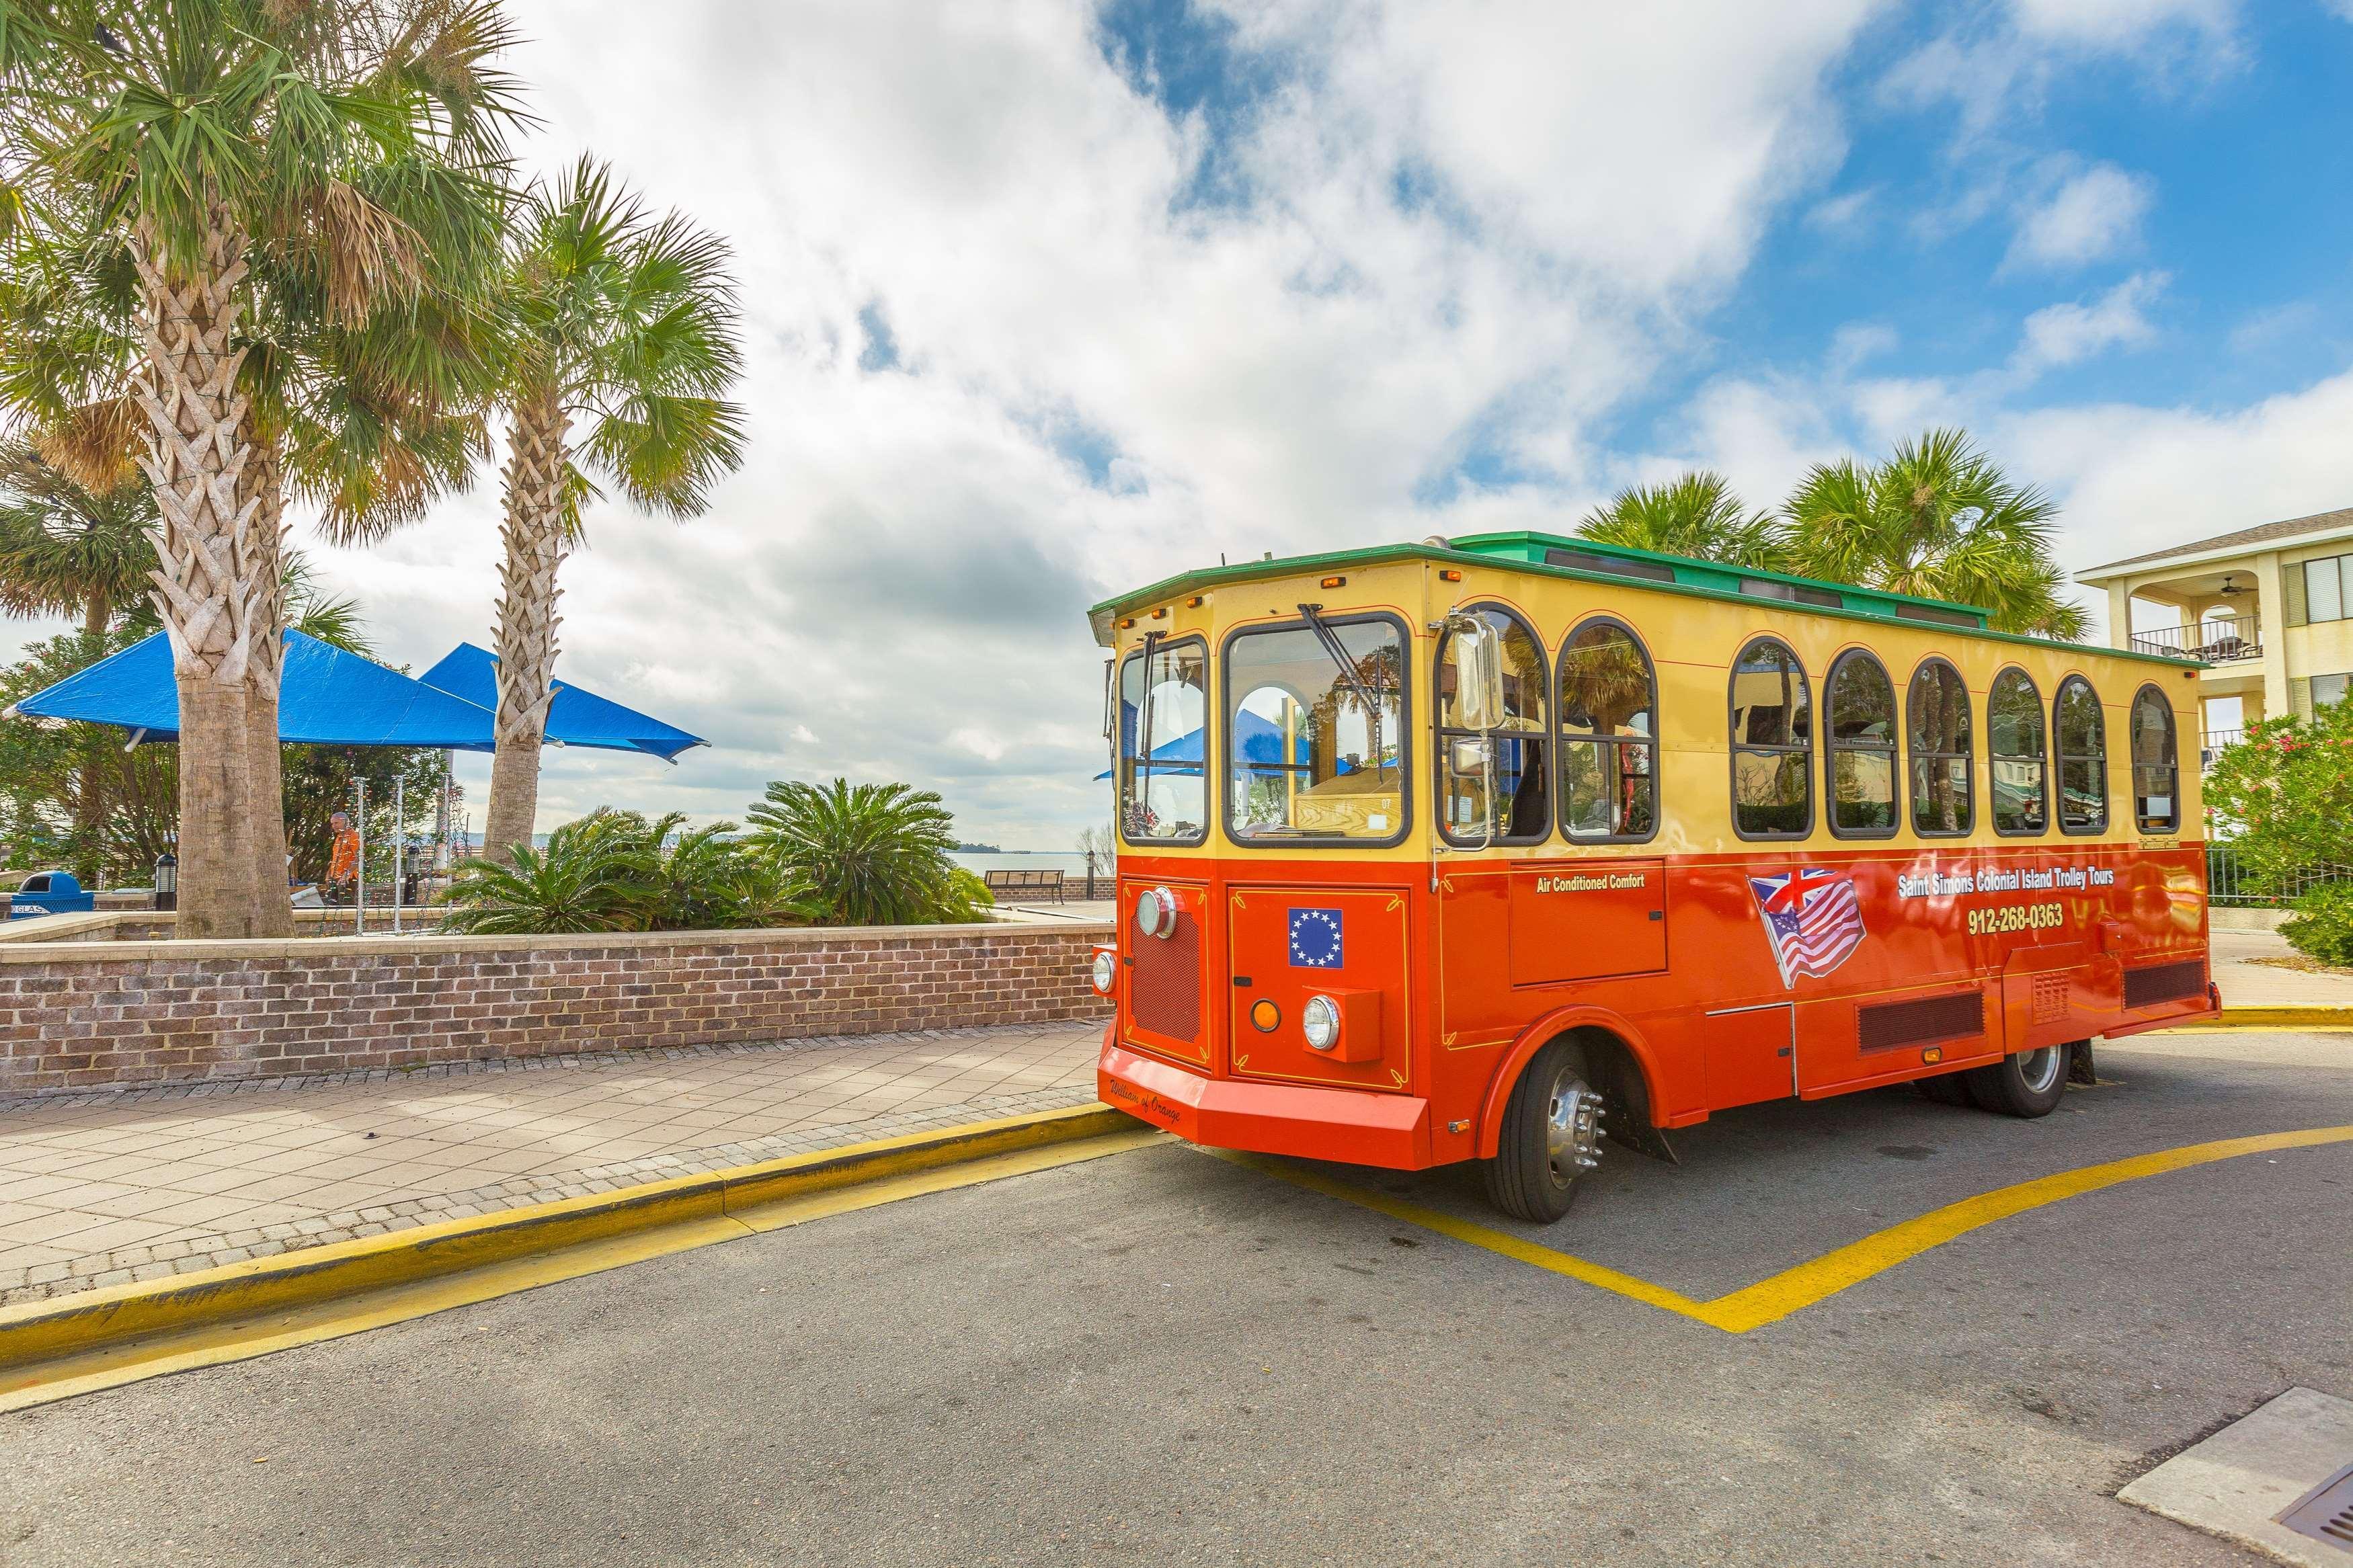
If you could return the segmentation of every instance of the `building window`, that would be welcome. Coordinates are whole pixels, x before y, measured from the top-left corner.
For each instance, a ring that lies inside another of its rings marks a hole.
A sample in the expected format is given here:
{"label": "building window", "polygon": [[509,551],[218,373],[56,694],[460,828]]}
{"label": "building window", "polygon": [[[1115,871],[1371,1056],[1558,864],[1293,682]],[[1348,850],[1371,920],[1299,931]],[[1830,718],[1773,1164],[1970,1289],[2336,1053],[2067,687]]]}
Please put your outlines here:
{"label": "building window", "polygon": [[2311,677],[2309,684],[2310,702],[2315,710],[2340,700],[2346,696],[2349,681],[2353,681],[2353,676],[2340,673]]}
{"label": "building window", "polygon": [[2163,692],[2154,686],[2144,686],[2136,696],[2130,714],[2129,733],[2136,821],[2144,833],[2167,833],[2178,830],[2180,816],[2178,796],[2179,775],[2174,716]]}
{"label": "building window", "polygon": [[2319,622],[2347,618],[2349,607],[2353,607],[2353,556],[2338,556],[2307,561],[2290,570],[2301,570],[2305,575],[2306,617],[2309,621]]}
{"label": "building window", "polygon": [[1559,721],[1561,742],[1561,826],[1565,835],[1577,842],[1640,842],[1654,837],[1658,827],[1655,680],[1651,659],[1630,628],[1611,620],[1593,620],[1576,628],[1564,646],[1559,668]]}
{"label": "building window", "polygon": [[1776,638],[1761,636],[1743,647],[1732,671],[1729,694],[1733,813],[1736,834],[1745,838],[1799,838],[1810,830],[1810,708],[1806,676],[1794,652]]}
{"label": "building window", "polygon": [[2060,824],[2063,834],[2091,834],[2104,831],[2107,825],[2107,780],[2104,712],[2096,691],[2084,677],[2071,674],[2061,682],[2054,703],[2053,728],[2057,751]]}
{"label": "building window", "polygon": [[1550,832],[1546,700],[1547,674],[1544,650],[1525,624],[1509,611],[1482,605],[1469,612],[1492,628],[1500,648],[1504,707],[1499,727],[1486,733],[1461,726],[1455,637],[1442,637],[1438,653],[1436,698],[1440,751],[1440,823],[1450,843],[1540,842]]}
{"label": "building window", "polygon": [[1931,658],[1917,669],[1908,689],[1912,814],[1915,831],[1925,837],[1966,836],[1973,827],[1972,735],[1970,703],[1965,682],[1956,668],[1942,658]]}
{"label": "building window", "polygon": [[1873,655],[1856,649],[1841,656],[1833,664],[1826,684],[1826,720],[1829,740],[1829,814],[1832,834],[1843,837],[1891,837],[1896,829],[1896,706],[1892,682],[1883,667]]}

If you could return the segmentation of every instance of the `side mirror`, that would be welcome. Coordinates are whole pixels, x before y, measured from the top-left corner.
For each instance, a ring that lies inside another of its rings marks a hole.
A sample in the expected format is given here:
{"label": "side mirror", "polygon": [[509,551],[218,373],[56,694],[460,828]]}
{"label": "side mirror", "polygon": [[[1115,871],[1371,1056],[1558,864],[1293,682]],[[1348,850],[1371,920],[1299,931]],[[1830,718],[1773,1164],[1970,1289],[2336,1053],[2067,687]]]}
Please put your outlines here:
{"label": "side mirror", "polygon": [[1462,728],[1484,731],[1502,727],[1505,707],[1500,640],[1493,626],[1482,617],[1460,612],[1449,616],[1446,624],[1456,673],[1457,721]]}

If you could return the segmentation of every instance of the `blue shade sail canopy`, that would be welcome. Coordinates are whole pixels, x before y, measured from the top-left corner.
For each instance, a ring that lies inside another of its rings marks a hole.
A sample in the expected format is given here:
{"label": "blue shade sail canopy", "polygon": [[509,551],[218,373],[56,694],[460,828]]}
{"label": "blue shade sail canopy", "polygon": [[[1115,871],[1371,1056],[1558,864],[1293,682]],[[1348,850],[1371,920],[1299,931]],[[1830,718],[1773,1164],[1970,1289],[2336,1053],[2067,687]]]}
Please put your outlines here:
{"label": "blue shade sail canopy", "polygon": [[[558,745],[640,752],[670,761],[690,748],[709,743],[705,740],[616,702],[559,681],[548,714],[544,740]],[[497,655],[470,643],[462,643],[419,678],[424,683],[488,710],[495,710]]]}
{"label": "blue shade sail canopy", "polygon": [[[1282,766],[1283,744],[1281,726],[1246,709],[1235,716],[1234,730],[1240,763],[1252,772]],[[1198,774],[1204,757],[1204,731],[1198,729],[1163,742],[1150,754],[1154,773],[1182,777]],[[1133,749],[1138,717],[1134,704],[1123,703],[1122,733],[1127,748]],[[1294,735],[1294,764],[1307,762],[1309,740],[1303,732]],[[1098,782],[1113,777],[1110,770],[1095,775]]]}
{"label": "blue shade sail canopy", "polygon": [[[286,743],[427,748],[488,752],[494,749],[492,714],[489,709],[290,628],[286,633],[280,704],[280,739]],[[135,740],[176,741],[179,733],[178,697],[166,634],[160,631],[15,704],[10,713],[104,724],[132,730]]]}

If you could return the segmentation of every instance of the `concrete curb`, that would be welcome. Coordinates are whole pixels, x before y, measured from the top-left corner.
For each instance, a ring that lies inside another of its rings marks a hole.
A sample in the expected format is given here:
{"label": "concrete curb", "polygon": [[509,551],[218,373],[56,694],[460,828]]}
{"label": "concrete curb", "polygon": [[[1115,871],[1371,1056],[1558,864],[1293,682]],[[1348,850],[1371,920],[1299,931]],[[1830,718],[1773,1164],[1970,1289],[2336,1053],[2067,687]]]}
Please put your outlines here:
{"label": "concrete curb", "polygon": [[2224,1007],[2220,1016],[2220,1026],[2255,1029],[2292,1029],[2314,1027],[2353,1027],[2353,1007],[2307,1006]]}
{"label": "concrete curb", "polygon": [[976,1123],[656,1182],[596,1195],[505,1210],[218,1268],[0,1309],[0,1394],[39,1382],[48,1363],[121,1350],[143,1340],[251,1320],[348,1297],[665,1227],[717,1220],[769,1204],[1039,1147],[1139,1130],[1135,1119],[1099,1103]]}

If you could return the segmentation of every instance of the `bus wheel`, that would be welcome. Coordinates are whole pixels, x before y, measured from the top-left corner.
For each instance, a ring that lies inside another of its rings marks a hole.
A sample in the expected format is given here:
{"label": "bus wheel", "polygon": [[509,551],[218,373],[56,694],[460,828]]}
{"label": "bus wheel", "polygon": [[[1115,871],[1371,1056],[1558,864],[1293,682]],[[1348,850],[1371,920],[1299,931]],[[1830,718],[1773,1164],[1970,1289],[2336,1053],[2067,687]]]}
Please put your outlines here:
{"label": "bus wheel", "polygon": [[2065,1089],[2070,1047],[2056,1044],[2010,1056],[1995,1064],[1968,1071],[1965,1076],[1969,1094],[1982,1110],[2023,1118],[2037,1118],[2049,1114],[2060,1102]]}
{"label": "bus wheel", "polygon": [[1568,1040],[1555,1040],[1537,1052],[1514,1085],[1502,1119],[1497,1155],[1482,1163],[1486,1194],[1495,1206],[1513,1216],[1538,1224],[1553,1224],[1568,1211],[1582,1176],[1598,1165],[1601,1146],[1602,1099],[1588,1081],[1582,1050]]}

